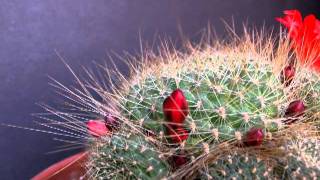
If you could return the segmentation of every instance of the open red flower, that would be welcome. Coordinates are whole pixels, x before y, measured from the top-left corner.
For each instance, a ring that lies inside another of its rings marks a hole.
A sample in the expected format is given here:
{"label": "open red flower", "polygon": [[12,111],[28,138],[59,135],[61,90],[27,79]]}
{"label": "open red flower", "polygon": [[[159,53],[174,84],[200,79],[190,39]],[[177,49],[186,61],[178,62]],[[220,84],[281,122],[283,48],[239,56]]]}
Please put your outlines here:
{"label": "open red flower", "polygon": [[319,72],[320,72],[320,22],[313,14],[309,15],[302,19],[301,13],[297,10],[286,10],[284,12],[285,16],[280,18],[275,18],[288,29],[289,33],[288,35],[291,40],[292,47],[296,53],[299,60],[302,65],[307,65]]}
{"label": "open red flower", "polygon": [[163,104],[163,109],[164,115],[167,121],[169,121],[169,125],[172,126],[178,126],[182,125],[185,119],[189,112],[188,103],[186,100],[186,99],[182,90],[178,89],[176,89],[176,90],[172,92],[170,96],[166,98]]}
{"label": "open red flower", "polygon": [[108,134],[109,134],[109,130],[106,126],[105,122],[98,120],[89,120],[87,123],[87,127],[90,135],[91,134],[93,136],[97,137],[104,136]]}

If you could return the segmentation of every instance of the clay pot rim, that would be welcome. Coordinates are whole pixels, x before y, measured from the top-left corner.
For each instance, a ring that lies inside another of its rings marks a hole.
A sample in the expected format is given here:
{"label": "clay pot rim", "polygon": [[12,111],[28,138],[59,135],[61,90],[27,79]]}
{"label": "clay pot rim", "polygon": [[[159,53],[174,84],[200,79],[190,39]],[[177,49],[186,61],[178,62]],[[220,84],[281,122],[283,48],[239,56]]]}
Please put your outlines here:
{"label": "clay pot rim", "polygon": [[86,161],[87,160],[88,152],[84,151],[86,152],[81,152],[66,158],[50,166],[39,173],[33,177],[32,176],[32,180],[44,180],[49,179],[58,174],[67,168],[76,163],[80,163],[80,164]]}

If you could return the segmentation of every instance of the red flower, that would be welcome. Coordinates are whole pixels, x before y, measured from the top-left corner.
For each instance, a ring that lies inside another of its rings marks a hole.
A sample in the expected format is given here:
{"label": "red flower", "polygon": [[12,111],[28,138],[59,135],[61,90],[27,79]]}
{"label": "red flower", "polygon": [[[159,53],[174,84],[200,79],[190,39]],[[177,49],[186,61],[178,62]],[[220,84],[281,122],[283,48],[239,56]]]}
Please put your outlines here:
{"label": "red flower", "polygon": [[262,129],[260,128],[251,128],[247,133],[244,141],[245,145],[250,146],[257,146],[262,144],[264,138],[264,134]]}
{"label": "red flower", "polygon": [[313,14],[309,15],[302,19],[301,13],[297,10],[286,10],[284,12],[285,16],[281,18],[275,18],[288,29],[289,33],[288,35],[291,40],[292,44],[292,48],[294,49],[299,60],[303,64],[310,65],[314,69],[320,73],[320,22]]}
{"label": "red flower", "polygon": [[163,104],[163,109],[164,115],[167,121],[169,121],[169,125],[175,126],[179,126],[182,125],[185,119],[189,112],[188,105],[188,104],[182,90],[178,89],[174,91],[173,91],[170,96],[166,98]]}
{"label": "red flower", "polygon": [[109,130],[106,126],[105,122],[98,120],[89,120],[87,123],[87,127],[90,135],[91,134],[93,136],[97,137],[104,136],[108,134],[109,134]]}
{"label": "red flower", "polygon": [[177,127],[173,129],[170,127],[168,127],[167,130],[167,132],[172,143],[180,143],[187,139],[189,135],[189,134],[188,130],[187,130],[182,127]]}

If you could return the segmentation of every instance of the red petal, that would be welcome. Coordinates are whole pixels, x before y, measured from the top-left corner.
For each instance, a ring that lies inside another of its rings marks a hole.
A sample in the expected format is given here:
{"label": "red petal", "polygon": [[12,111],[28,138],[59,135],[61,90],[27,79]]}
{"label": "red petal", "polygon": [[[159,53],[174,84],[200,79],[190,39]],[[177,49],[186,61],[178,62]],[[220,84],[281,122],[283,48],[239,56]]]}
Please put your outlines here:
{"label": "red petal", "polygon": [[173,91],[170,96],[166,98],[163,104],[163,110],[165,118],[173,125],[177,125],[178,126],[183,123],[185,119],[189,112],[188,111],[188,104],[182,90],[178,89],[174,91]]}
{"label": "red petal", "polygon": [[244,141],[245,145],[250,146],[257,146],[262,144],[264,138],[264,134],[262,129],[260,128],[252,128],[247,132],[246,137]]}
{"label": "red petal", "polygon": [[320,21],[318,20],[316,20],[314,32],[316,35],[316,40],[320,40]]}
{"label": "red petal", "polygon": [[294,49],[300,62],[303,64],[311,65],[312,68],[319,72],[320,72],[320,24],[319,20],[317,20],[315,16],[311,14],[307,16],[302,20],[301,13],[296,10],[288,10],[284,12],[285,16],[281,18],[275,18],[287,28],[288,28],[289,32],[289,36],[292,41],[292,46]]}
{"label": "red petal", "polygon": [[[309,15],[304,18],[304,22],[303,27],[304,27],[303,36],[303,40],[305,48],[306,49],[311,50],[315,40],[316,40],[315,28],[316,26],[316,17],[313,15]],[[306,52],[309,53],[311,52]]]}
{"label": "red petal", "polygon": [[182,127],[178,127],[175,129],[174,129],[170,127],[168,127],[167,130],[169,136],[171,141],[174,143],[180,143],[187,139],[189,135],[189,132],[185,129]]}
{"label": "red petal", "polygon": [[104,136],[110,133],[109,132],[109,131],[104,122],[99,120],[89,120],[87,123],[87,127],[89,131],[89,133],[93,136],[97,137]]}
{"label": "red petal", "polygon": [[[319,49],[319,53],[318,57],[317,57],[312,65],[313,68],[318,72],[320,72],[320,51]],[[319,45],[320,47],[320,43],[319,41]]]}
{"label": "red petal", "polygon": [[285,16],[282,18],[276,18],[276,20],[277,20],[281,23],[287,28],[288,28],[289,32],[289,36],[292,38],[297,38],[299,31],[301,28],[302,24],[302,20],[301,13],[297,10],[288,10],[284,11]]}

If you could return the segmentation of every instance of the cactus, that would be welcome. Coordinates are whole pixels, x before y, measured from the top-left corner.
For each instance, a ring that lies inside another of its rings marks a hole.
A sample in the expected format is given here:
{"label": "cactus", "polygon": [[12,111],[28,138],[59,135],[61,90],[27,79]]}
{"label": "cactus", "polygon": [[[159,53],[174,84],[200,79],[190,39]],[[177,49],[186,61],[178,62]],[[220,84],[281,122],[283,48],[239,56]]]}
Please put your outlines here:
{"label": "cactus", "polygon": [[203,179],[267,179],[274,178],[274,176],[268,172],[272,170],[272,168],[268,168],[267,164],[263,161],[254,155],[249,155],[231,154],[233,155],[229,155],[222,159],[219,159],[208,168],[207,172],[203,173]]}
{"label": "cactus", "polygon": [[[308,128],[313,125],[317,105],[312,103],[309,96],[320,91],[313,87],[316,78],[307,78],[311,74],[301,69],[291,69],[284,67],[284,71],[291,70],[281,75],[281,69],[277,70],[277,65],[268,59],[262,57],[248,58],[245,53],[239,51],[236,57],[219,53],[213,54],[208,50],[204,52],[200,51],[188,58],[197,60],[181,61],[164,63],[152,70],[152,66],[141,70],[122,90],[111,93],[112,106],[117,108],[113,113],[120,117],[110,119],[110,114],[105,118],[106,128],[110,123],[118,125],[120,129],[108,128],[112,133],[102,137],[90,146],[93,151],[89,167],[94,170],[95,177],[117,179],[153,179],[166,178],[178,179],[182,178],[219,179],[268,179],[272,178],[283,179],[294,177],[308,177],[312,178],[318,175],[319,166],[308,166],[312,158],[300,160],[301,154],[293,146],[291,138],[310,133],[317,138]],[[283,151],[282,155],[276,154],[269,157],[260,152],[261,149]],[[223,153],[219,146],[226,143],[234,152]],[[220,152],[219,158],[210,158],[215,151]],[[299,124],[302,129],[294,132],[295,124]],[[319,154],[313,152],[313,158],[318,158]],[[140,150],[144,146],[148,152]],[[317,76],[312,71],[312,77]],[[198,164],[196,168],[192,166]]]}
{"label": "cactus", "polygon": [[[97,120],[89,120],[86,125],[88,133],[88,149],[91,160],[87,163],[89,178],[97,179],[288,179],[315,178],[319,177],[319,106],[320,83],[317,68],[305,67],[306,62],[299,63],[305,55],[294,57],[289,61],[292,46],[287,38],[280,38],[277,45],[272,37],[247,34],[246,32],[243,38],[235,39],[233,43],[205,43],[198,46],[188,45],[186,52],[166,51],[159,56],[142,56],[146,60],[139,66],[128,64],[132,71],[130,78],[126,78],[122,75],[115,76],[111,71],[107,70],[112,90],[106,90],[104,83],[99,84],[89,72],[89,77],[94,81],[81,84],[84,91],[64,90],[76,99],[72,101],[81,106],[71,106],[97,114]],[[82,132],[77,123],[73,130],[69,125],[77,116],[72,114],[67,117],[61,116],[68,121],[64,126],[76,132]],[[93,90],[99,97],[100,102],[89,93]],[[79,137],[74,132],[68,135]]]}
{"label": "cactus", "polygon": [[97,142],[92,142],[91,149],[91,163],[88,165],[92,168],[91,173],[102,179],[140,179],[159,179],[164,177],[168,175],[169,171],[169,166],[163,155],[152,142],[148,141],[148,139],[138,135],[129,133],[123,134],[117,133],[112,135],[112,137],[108,136],[98,140]]}
{"label": "cactus", "polygon": [[[277,124],[265,121],[265,120],[280,117],[279,109],[279,105],[287,100],[283,88],[283,86],[278,77],[272,72],[272,68],[270,64],[250,59],[232,59],[222,56],[209,56],[200,61],[204,64],[204,68],[200,71],[193,68],[195,64],[188,68],[170,74],[171,76],[150,76],[136,84],[132,84],[127,95],[124,95],[121,103],[121,109],[127,117],[132,120],[141,122],[142,126],[156,133],[164,132],[168,122],[164,120],[162,104],[167,96],[172,92],[179,88],[183,93],[189,105],[189,109],[190,113],[183,125],[190,133],[187,143],[193,146],[198,143],[217,141],[224,141],[241,136],[253,127],[260,127],[272,132],[277,128]],[[215,67],[209,66],[216,63],[221,65]],[[217,135],[217,137],[211,135],[214,131]],[[166,69],[160,74],[167,74]]]}
{"label": "cactus", "polygon": [[283,173],[281,177],[281,178],[290,179],[317,179],[320,175],[320,157],[319,150],[320,146],[319,143],[320,141],[315,139],[306,139],[295,142],[288,143],[287,148],[288,148],[290,152],[287,159],[281,161],[279,164],[283,164]]}
{"label": "cactus", "polygon": [[[280,69],[276,61],[258,53],[252,57],[240,49],[235,49],[236,52],[224,53],[220,52],[212,53],[212,49],[199,49],[194,54],[184,57],[186,60],[178,60],[162,63],[156,66],[149,66],[144,69],[136,69],[137,74],[124,84],[121,90],[115,91],[108,96],[112,101],[113,113],[118,115],[117,124],[122,130],[114,129],[107,136],[107,141],[98,140],[99,147],[91,146],[94,150],[90,166],[95,171],[96,177],[116,179],[126,178],[131,179],[157,179],[161,178],[174,179],[186,178],[215,179],[284,179],[296,177],[306,177],[313,178],[318,173],[319,167],[308,165],[310,158],[306,160],[299,160],[301,154],[296,151],[282,150],[281,147],[287,147],[294,138],[305,133],[314,132],[308,129],[313,123],[318,121],[315,117],[318,105],[309,97],[320,91],[317,87],[317,74],[308,72],[302,69],[289,65],[284,61]],[[235,152],[220,154],[218,159],[212,157],[215,151],[221,153],[220,144],[226,144]],[[283,153],[267,156],[260,152],[261,149],[283,151]],[[302,127],[302,131],[294,131],[295,123]],[[134,132],[129,138],[119,134],[119,130],[123,134]],[[141,151],[141,145],[149,149],[148,153]],[[125,145],[133,146],[126,152]],[[110,118],[105,118],[107,128]],[[149,138],[153,139],[152,143],[145,140]],[[136,166],[132,162],[143,165]],[[112,123],[116,122],[114,117]],[[318,153],[315,158],[319,157]]]}
{"label": "cactus", "polygon": [[320,169],[319,142],[313,139],[308,139],[306,140],[300,140],[296,142],[289,142],[286,146],[283,157],[272,158],[262,160],[258,155],[254,154],[225,153],[223,157],[222,157],[217,160],[207,168],[203,169],[202,178],[205,179],[317,179],[320,175]]}
{"label": "cactus", "polygon": [[320,171],[319,167],[320,163],[319,148],[319,141],[312,139],[293,141],[287,143],[282,157],[270,157],[267,159],[261,159],[258,154],[225,153],[225,155],[217,160],[202,172],[204,172],[202,176],[205,179],[317,179],[320,175]]}

